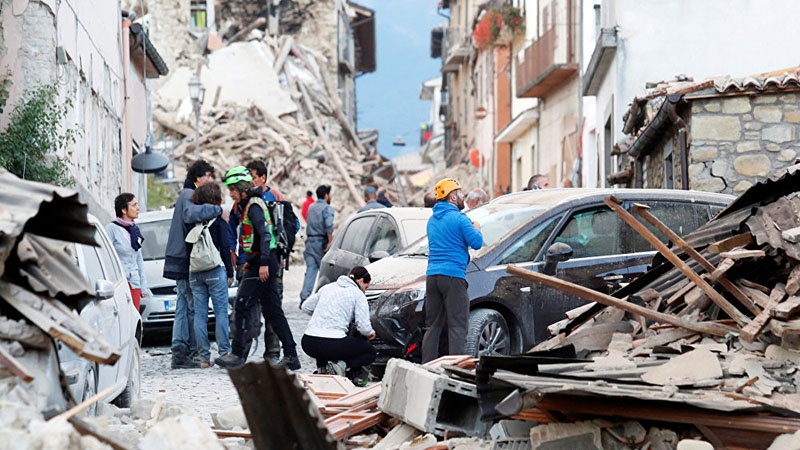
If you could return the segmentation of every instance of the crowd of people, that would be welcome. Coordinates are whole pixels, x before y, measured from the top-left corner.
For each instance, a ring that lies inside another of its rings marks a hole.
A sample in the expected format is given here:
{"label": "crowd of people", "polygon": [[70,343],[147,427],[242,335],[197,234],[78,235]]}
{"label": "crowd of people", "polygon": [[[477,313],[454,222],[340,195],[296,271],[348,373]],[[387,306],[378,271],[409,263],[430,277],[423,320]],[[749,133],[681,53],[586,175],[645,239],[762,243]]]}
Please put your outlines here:
{"label": "crowd of people", "polygon": [[[301,368],[293,335],[283,310],[283,274],[300,222],[281,192],[267,185],[267,165],[257,160],[227,170],[222,180],[234,205],[228,210],[222,209],[223,197],[213,165],[199,159],[188,168],[186,180],[175,204],[165,254],[163,276],[175,281],[177,294],[171,346],[172,369],[221,367],[234,369],[244,365],[264,319],[264,360],[275,366],[296,370]],[[300,299],[300,308],[311,316],[301,342],[304,353],[316,359],[317,373],[348,376],[358,386],[367,384],[369,367],[377,355],[369,340],[374,339],[365,292],[372,279],[366,268],[358,266],[312,295],[321,260],[332,244],[334,217],[330,185],[319,185],[314,194],[308,190],[300,211],[306,224],[304,257],[306,268]],[[489,201],[489,195],[478,187],[465,194],[460,184],[450,177],[439,181],[424,197],[424,206],[434,208],[427,225],[429,253],[426,277],[425,326],[422,342],[423,363],[440,357],[439,340],[446,332],[450,354],[463,354],[469,313],[466,276],[470,248],[478,249],[484,244],[479,224],[471,221],[464,213]],[[139,214],[139,203],[132,194],[122,193],[114,201],[116,217],[106,228],[125,270],[134,303],[138,310],[140,299],[150,294],[143,268],[142,247],[143,237],[135,222]],[[215,328],[218,356],[212,360],[208,332],[208,305],[210,300],[216,318],[228,316],[228,289],[235,279],[239,280],[232,321],[216,320]],[[384,193],[372,185],[364,189],[364,205],[357,212],[393,206]],[[548,179],[537,174],[529,179],[527,190],[548,188]]]}

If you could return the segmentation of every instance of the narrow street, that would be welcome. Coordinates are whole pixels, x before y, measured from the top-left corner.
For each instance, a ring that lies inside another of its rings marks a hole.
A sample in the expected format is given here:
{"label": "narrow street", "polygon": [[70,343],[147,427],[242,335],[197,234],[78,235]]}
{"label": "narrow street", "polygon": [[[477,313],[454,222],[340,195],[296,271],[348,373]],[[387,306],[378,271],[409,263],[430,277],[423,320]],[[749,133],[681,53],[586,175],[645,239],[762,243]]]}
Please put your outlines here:
{"label": "narrow street", "polygon": [[[156,346],[145,347],[142,356],[142,399],[156,400],[161,397],[169,404],[181,407],[185,413],[196,415],[211,425],[211,414],[239,404],[239,398],[226,370],[217,366],[207,369],[192,369],[170,370],[171,357],[168,337]],[[315,361],[303,353],[300,342],[309,317],[299,309],[299,293],[301,289],[305,268],[298,264],[284,272],[284,310],[293,332],[302,366],[300,373],[312,373],[315,369]],[[261,361],[264,346],[262,331],[257,348],[250,357],[248,361]],[[216,357],[216,344],[212,342],[212,357]]]}

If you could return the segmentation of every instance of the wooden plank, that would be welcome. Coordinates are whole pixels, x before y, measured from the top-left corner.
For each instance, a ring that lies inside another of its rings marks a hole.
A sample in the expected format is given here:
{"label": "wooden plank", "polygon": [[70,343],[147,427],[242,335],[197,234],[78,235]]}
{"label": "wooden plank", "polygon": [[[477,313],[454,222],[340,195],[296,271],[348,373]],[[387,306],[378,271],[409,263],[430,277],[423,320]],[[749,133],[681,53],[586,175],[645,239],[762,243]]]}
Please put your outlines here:
{"label": "wooden plank", "polygon": [[765,251],[761,250],[736,249],[729,251],[725,252],[721,252],[720,255],[723,258],[736,260],[747,259],[755,259],[762,258],[766,255]]}
{"label": "wooden plank", "polygon": [[372,401],[372,399],[377,399],[380,394],[382,385],[379,383],[375,383],[369,386],[342,397],[338,400],[327,403],[326,407],[333,408],[351,408],[366,402]]}
{"label": "wooden plank", "polygon": [[376,396],[372,401],[348,410],[324,420],[330,432],[336,439],[341,439],[355,434],[379,423],[389,416],[381,411],[376,410],[378,401]]}
{"label": "wooden plank", "polygon": [[215,433],[219,438],[225,438],[234,437],[248,439],[252,439],[252,434],[249,430],[245,430],[235,431],[231,430],[211,429],[211,431]]}
{"label": "wooden plank", "polygon": [[779,282],[773,289],[769,297],[769,302],[763,311],[741,330],[740,337],[746,342],[752,342],[759,336],[770,319],[770,311],[786,298],[785,286]]}
{"label": "wooden plank", "polygon": [[734,249],[734,248],[746,246],[754,242],[754,238],[751,233],[742,233],[722,240],[709,245],[707,249],[710,253],[716,254]]}
{"label": "wooden plank", "polygon": [[100,400],[101,400],[111,394],[119,386],[115,385],[112,385],[90,397],[82,402],[58,415],[55,416],[49,419],[48,422],[54,421],[58,419],[63,419],[68,420],[72,417],[82,412],[90,406]]}
{"label": "wooden plank", "polygon": [[604,294],[600,293],[576,284],[571,283],[552,277],[521,268],[514,265],[508,265],[507,272],[534,281],[538,282],[566,293],[590,301],[594,301],[608,306],[612,306],[633,314],[639,314],[648,318],[697,332],[719,336],[724,336],[735,330],[726,326],[714,323],[695,322],[679,318],[672,315],[650,310],[641,306]]}
{"label": "wooden plank", "polygon": [[0,345],[0,364],[6,367],[13,374],[17,377],[26,382],[32,382],[35,378],[27,368],[9,352],[4,346]]}
{"label": "wooden plank", "polygon": [[787,320],[791,318],[794,314],[800,311],[800,296],[791,296],[785,301],[776,306],[768,311],[773,318],[781,320]]}
{"label": "wooden plank", "polygon": [[736,283],[742,290],[748,293],[748,295],[752,297],[758,306],[764,308],[768,305],[769,301],[769,296],[759,289],[753,287],[747,286],[743,283],[740,282],[744,280],[739,279]]}
{"label": "wooden plank", "polygon": [[725,273],[735,265],[735,260],[727,258],[722,260],[718,266],[714,269],[710,276],[710,280],[713,282],[717,282]]}
{"label": "wooden plank", "polygon": [[792,335],[800,335],[800,319],[795,319],[788,321],[782,321],[774,320],[769,322],[770,329],[772,333],[779,337],[784,337]]}
{"label": "wooden plank", "polygon": [[[716,269],[710,262],[684,240],[649,212],[649,207],[639,204],[635,204],[633,210],[662,233],[697,262],[709,273],[713,273]],[[741,303],[746,308],[755,315],[761,313],[755,306],[752,300],[735,285],[723,276],[718,276],[717,281]],[[720,294],[716,297],[706,292],[710,299],[720,306],[720,308],[724,311],[741,325],[747,321],[747,318],[731,305]],[[642,235],[655,246],[654,242],[658,242],[660,247],[672,254],[670,250],[654,236],[652,236],[653,241]],[[734,314],[738,313],[738,319],[718,303],[720,300],[729,305],[733,310]],[[705,283],[705,287],[695,283],[706,291],[710,288],[714,293],[719,294],[711,286]],[[695,273],[684,264],[683,266],[690,272]],[[673,259],[680,260],[677,256],[676,258],[673,253]],[[650,234],[644,227],[640,228]],[[680,266],[679,269],[686,274]],[[637,225],[640,222],[634,221]],[[630,219],[634,219],[631,215]],[[692,277],[688,277],[693,281]]]}
{"label": "wooden plank", "polygon": [[285,62],[294,45],[294,41],[293,36],[289,35],[285,37],[284,42],[281,47],[279,54],[276,58],[274,66],[274,70],[276,74],[280,74],[283,68]]}
{"label": "wooden plank", "polygon": [[[627,211],[621,205],[621,201],[613,196],[610,196],[603,201],[612,211],[616,212],[619,217],[636,231],[644,238],[671,263],[688,278],[704,291],[715,304],[733,319],[734,319],[739,326],[743,326],[749,323],[749,318],[743,314],[708,283],[704,280],[682,260],[676,255],[641,223],[637,220]],[[643,209],[641,206],[637,209]]]}

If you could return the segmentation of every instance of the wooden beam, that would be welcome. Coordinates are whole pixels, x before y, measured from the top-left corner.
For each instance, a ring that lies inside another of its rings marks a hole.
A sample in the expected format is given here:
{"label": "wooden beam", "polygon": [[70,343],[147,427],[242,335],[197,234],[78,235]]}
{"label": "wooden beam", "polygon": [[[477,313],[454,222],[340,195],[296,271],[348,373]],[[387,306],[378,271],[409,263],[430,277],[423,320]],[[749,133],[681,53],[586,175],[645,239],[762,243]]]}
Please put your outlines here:
{"label": "wooden beam", "polygon": [[785,301],[768,311],[773,318],[781,320],[787,320],[791,318],[794,314],[800,311],[800,296],[791,296]]}
{"label": "wooden beam", "polygon": [[786,290],[789,295],[793,295],[797,294],[800,290],[800,265],[796,265],[798,266],[793,267],[788,277],[786,285]]}
{"label": "wooden beam", "polygon": [[720,253],[720,257],[724,258],[736,260],[754,258],[752,259],[762,258],[766,255],[765,251],[761,250],[734,249],[734,250],[723,252]]}
{"label": "wooden beam", "polygon": [[762,312],[758,315],[747,325],[741,330],[740,337],[746,342],[752,342],[759,336],[770,319],[770,311],[786,298],[785,286],[779,282],[773,289],[769,297],[769,303]]}
{"label": "wooden beam", "polygon": [[285,62],[294,45],[294,40],[292,35],[288,35],[285,39],[280,51],[275,60],[274,68],[275,74],[280,74],[283,68]]}
{"label": "wooden beam", "polygon": [[748,245],[754,242],[754,239],[751,233],[743,233],[722,240],[709,245],[707,249],[710,253],[719,253]]}
{"label": "wooden beam", "polygon": [[233,35],[229,40],[228,43],[233,43],[247,37],[248,34],[255,29],[264,25],[267,23],[267,19],[263,17],[259,17]]}
{"label": "wooden beam", "polygon": [[557,289],[562,292],[590,301],[594,301],[609,306],[616,307],[632,314],[638,314],[651,319],[693,331],[718,336],[724,336],[736,330],[729,327],[714,323],[695,322],[679,318],[669,314],[662,313],[601,293],[592,290],[585,287],[515,266],[510,264],[506,270],[512,274]]}
{"label": "wooden beam", "polygon": [[737,322],[738,325],[743,326],[749,323],[749,319],[730,303],[717,291],[708,283],[703,279],[654,235],[641,223],[635,219],[632,215],[621,206],[621,201],[613,196],[604,199],[604,203],[624,221],[643,237],[670,262],[688,278],[704,291],[715,304],[733,319]]}
{"label": "wooden beam", "polygon": [[4,347],[0,345],[0,365],[5,366],[14,375],[24,381],[29,383],[33,381],[35,378],[27,368],[18,360]]}
{"label": "wooden beam", "polygon": [[[734,284],[724,277],[724,273],[718,273],[715,280],[713,275],[717,268],[712,265],[708,260],[656,217],[651,214],[647,205],[635,204],[633,210],[667,237],[671,241],[685,252],[708,272],[712,274],[712,281],[717,281],[752,313],[757,316],[760,312],[755,306],[753,300],[744,293]],[[710,294],[709,296],[713,301],[717,302]],[[720,295],[723,301],[727,301]],[[726,313],[731,314],[723,308]],[[655,239],[659,244],[660,240]]]}
{"label": "wooden beam", "polygon": [[722,260],[718,266],[714,269],[710,276],[710,280],[713,282],[716,282],[729,270],[735,265],[735,260],[726,258]]}
{"label": "wooden beam", "polygon": [[76,415],[82,412],[90,406],[100,400],[101,400],[111,394],[118,386],[112,385],[90,397],[82,402],[58,415],[54,416],[47,421],[52,422],[60,418],[67,420]]}

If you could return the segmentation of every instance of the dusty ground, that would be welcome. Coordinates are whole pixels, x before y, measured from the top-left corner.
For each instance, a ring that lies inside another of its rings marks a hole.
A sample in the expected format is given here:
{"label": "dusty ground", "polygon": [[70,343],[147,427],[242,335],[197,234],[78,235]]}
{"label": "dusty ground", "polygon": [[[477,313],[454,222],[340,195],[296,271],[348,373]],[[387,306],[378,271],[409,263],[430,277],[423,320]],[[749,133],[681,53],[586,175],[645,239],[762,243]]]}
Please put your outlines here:
{"label": "dusty ground", "polygon": [[[210,414],[239,404],[239,399],[235,389],[229,378],[226,370],[222,368],[170,370],[171,359],[168,339],[157,346],[145,347],[142,357],[142,398],[156,400],[160,395],[169,403],[182,407],[186,413],[195,414],[211,424]],[[299,356],[302,364],[301,373],[310,373],[316,368],[314,360],[303,353],[300,342],[309,317],[299,309],[299,298],[305,267],[297,263],[284,273],[284,310],[294,335]],[[263,332],[254,355],[250,356],[249,361],[261,361],[263,350]],[[217,356],[215,345],[212,341],[212,358]]]}

